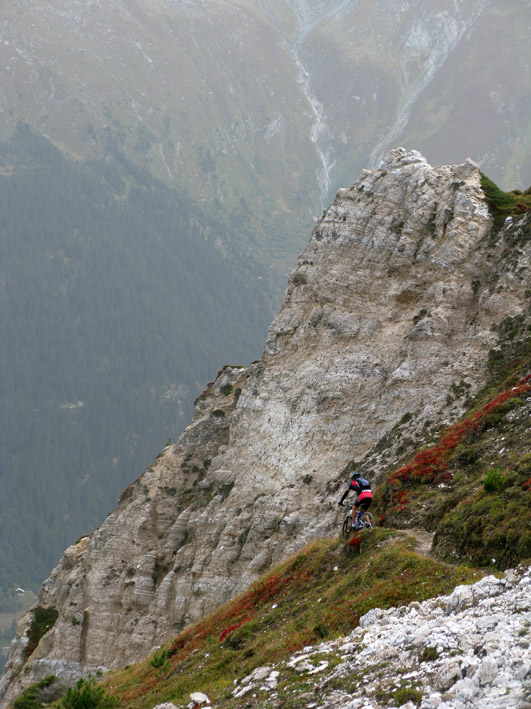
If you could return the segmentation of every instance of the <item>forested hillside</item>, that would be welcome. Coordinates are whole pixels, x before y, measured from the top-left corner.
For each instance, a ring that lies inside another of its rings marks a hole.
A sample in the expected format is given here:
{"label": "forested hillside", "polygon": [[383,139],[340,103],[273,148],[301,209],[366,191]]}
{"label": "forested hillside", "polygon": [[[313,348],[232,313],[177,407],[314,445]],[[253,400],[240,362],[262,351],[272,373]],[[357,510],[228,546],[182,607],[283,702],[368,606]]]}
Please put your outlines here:
{"label": "forested hillside", "polygon": [[93,530],[114,505],[121,490],[147,466],[170,437],[175,438],[189,418],[193,400],[224,360],[247,363],[258,356],[272,312],[265,295],[267,278],[244,252],[225,254],[217,244],[228,242],[226,225],[209,220],[187,195],[169,189],[121,155],[81,164],[67,160],[50,142],[20,124],[11,141],[0,143],[0,363],[0,608],[9,606],[10,590],[19,584],[36,588],[64,549],[81,534]]}

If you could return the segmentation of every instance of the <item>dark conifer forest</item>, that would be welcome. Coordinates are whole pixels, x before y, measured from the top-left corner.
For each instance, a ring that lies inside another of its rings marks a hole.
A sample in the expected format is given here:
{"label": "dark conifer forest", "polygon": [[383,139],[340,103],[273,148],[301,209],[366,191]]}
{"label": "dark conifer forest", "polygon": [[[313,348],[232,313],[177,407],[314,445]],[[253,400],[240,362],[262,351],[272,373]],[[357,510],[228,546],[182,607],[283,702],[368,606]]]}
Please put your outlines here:
{"label": "dark conifer forest", "polygon": [[15,586],[38,587],[66,547],[96,527],[115,504],[120,493],[189,422],[194,398],[224,363],[246,364],[259,356],[273,308],[267,294],[268,278],[248,253],[226,251],[230,226],[207,217],[189,196],[171,190],[116,151],[113,156],[79,164],[68,159],[46,139],[20,124],[11,140],[0,144],[0,610],[9,608]]}

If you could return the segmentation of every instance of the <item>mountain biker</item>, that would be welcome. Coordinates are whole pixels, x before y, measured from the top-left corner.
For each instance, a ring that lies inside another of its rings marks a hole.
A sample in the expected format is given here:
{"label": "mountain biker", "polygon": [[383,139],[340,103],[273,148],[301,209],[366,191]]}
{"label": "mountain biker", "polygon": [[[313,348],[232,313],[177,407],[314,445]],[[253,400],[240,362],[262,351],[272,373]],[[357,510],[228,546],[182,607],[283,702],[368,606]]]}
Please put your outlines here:
{"label": "mountain biker", "polygon": [[[365,514],[369,508],[372,502],[373,496],[371,489],[370,482],[365,478],[363,478],[359,472],[353,472],[349,486],[338,503],[341,506],[345,506],[344,500],[352,489],[357,493],[357,497],[352,506],[352,524],[354,528],[357,522],[361,516],[367,521],[369,521]],[[355,513],[359,511],[358,520]]]}

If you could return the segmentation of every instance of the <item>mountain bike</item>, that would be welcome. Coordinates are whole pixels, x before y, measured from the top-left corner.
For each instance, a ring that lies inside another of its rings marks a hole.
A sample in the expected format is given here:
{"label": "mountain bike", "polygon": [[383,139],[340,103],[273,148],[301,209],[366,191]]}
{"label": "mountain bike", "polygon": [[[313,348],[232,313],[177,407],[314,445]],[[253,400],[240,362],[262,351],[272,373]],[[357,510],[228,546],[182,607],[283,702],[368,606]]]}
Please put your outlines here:
{"label": "mountain bike", "polygon": [[353,532],[360,531],[360,530],[375,527],[375,521],[373,515],[367,511],[363,514],[363,510],[359,510],[356,516],[355,525],[352,524],[352,517],[349,512],[342,525],[342,535],[344,539],[349,539]]}

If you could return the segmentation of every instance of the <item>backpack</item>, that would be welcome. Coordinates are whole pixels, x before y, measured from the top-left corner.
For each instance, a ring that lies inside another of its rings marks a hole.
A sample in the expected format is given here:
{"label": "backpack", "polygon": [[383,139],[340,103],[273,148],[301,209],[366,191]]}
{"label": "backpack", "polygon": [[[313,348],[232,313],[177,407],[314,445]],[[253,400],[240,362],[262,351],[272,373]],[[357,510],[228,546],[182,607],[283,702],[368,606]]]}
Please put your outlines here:
{"label": "backpack", "polygon": [[360,477],[356,479],[356,483],[358,484],[362,491],[370,489],[370,482],[366,479],[362,477]]}

